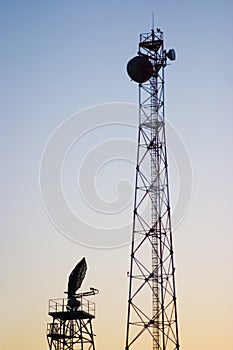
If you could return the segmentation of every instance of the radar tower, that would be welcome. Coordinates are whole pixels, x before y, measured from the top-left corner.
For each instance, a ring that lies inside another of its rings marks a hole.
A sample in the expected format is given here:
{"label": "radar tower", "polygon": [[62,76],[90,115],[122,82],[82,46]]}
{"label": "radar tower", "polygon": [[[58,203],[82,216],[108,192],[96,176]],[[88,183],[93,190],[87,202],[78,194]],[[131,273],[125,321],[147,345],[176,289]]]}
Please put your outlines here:
{"label": "radar tower", "polygon": [[68,287],[67,298],[55,299],[49,300],[49,314],[52,318],[52,322],[47,324],[47,338],[50,350],[95,350],[94,337],[92,325],[92,321],[95,317],[95,304],[85,297],[94,295],[98,293],[98,290],[94,288],[90,288],[90,291],[76,294],[76,291],[80,288],[86,273],[87,265],[84,257],[74,268],[69,277]]}

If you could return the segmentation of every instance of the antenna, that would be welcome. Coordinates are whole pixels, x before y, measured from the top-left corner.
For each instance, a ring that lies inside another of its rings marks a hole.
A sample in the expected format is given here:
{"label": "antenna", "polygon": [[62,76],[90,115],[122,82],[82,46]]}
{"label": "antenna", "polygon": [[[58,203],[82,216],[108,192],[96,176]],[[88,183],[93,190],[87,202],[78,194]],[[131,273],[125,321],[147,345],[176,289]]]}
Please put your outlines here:
{"label": "antenna", "polygon": [[87,269],[87,264],[85,258],[83,258],[75,267],[71,273],[69,277],[68,286],[68,299],[72,298],[75,294],[78,289],[80,288],[83,281],[85,277]]}
{"label": "antenna", "polygon": [[154,31],[155,18],[155,14],[153,10],[152,12],[152,30]]}

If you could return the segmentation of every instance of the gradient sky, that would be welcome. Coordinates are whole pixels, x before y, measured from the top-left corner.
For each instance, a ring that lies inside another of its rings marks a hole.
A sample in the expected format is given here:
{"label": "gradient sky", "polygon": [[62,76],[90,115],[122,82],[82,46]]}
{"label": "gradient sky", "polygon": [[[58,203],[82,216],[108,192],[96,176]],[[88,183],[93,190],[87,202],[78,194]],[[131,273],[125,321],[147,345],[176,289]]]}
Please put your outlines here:
{"label": "gradient sky", "polygon": [[[151,31],[152,11],[155,11],[155,24],[165,32],[166,48],[175,47],[178,60],[166,69],[166,116],[182,137],[189,153],[193,169],[193,191],[190,206],[182,223],[174,232],[176,271],[181,349],[197,350],[231,350],[233,346],[233,284],[232,263],[233,230],[232,219],[233,174],[232,155],[233,143],[232,130],[233,70],[232,66],[233,4],[231,0],[215,1],[128,1],[26,1],[13,1],[0,2],[1,52],[0,58],[1,76],[1,249],[1,307],[0,348],[6,350],[47,350],[46,325],[49,320],[47,309],[48,299],[63,297],[69,273],[79,259],[85,256],[88,263],[88,273],[82,289],[96,286],[101,292],[95,299],[97,306],[97,318],[94,323],[97,350],[123,350],[125,341],[127,296],[128,292],[129,245],[116,249],[95,249],[82,246],[64,237],[50,221],[42,204],[39,183],[39,171],[42,152],[50,136],[59,124],[78,111],[99,104],[114,102],[137,103],[137,86],[129,80],[124,69],[127,61],[137,53],[139,34]],[[102,195],[107,197],[112,189],[108,183],[108,192]],[[83,143],[82,152],[88,151]]]}

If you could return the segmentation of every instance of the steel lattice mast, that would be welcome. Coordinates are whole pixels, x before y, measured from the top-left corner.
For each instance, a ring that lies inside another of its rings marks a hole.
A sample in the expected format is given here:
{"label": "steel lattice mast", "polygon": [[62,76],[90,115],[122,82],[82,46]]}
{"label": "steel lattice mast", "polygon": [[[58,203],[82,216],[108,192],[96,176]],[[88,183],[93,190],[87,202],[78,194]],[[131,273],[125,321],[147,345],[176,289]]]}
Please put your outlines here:
{"label": "steel lattice mast", "polygon": [[139,123],[136,180],[133,220],[133,227],[131,253],[130,272],[126,343],[126,350],[139,350],[151,347],[155,350],[172,350],[179,349],[175,278],[171,224],[169,189],[164,110],[164,69],[167,64],[167,58],[175,60],[175,50],[164,51],[163,32],[158,29],[145,34],[140,34],[139,55],[128,63],[128,72],[132,79],[139,82]]}

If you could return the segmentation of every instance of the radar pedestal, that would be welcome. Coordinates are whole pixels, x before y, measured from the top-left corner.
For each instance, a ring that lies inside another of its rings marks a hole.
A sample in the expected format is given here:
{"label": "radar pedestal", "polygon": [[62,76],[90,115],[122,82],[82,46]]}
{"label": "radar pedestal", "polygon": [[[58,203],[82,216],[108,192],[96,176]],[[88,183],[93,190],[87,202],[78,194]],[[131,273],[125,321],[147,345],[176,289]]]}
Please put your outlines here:
{"label": "radar pedestal", "polygon": [[54,299],[49,300],[49,309],[48,313],[52,318],[52,322],[47,324],[47,338],[50,350],[95,350],[94,340],[94,336],[92,325],[92,321],[95,317],[95,304],[87,298],[98,293],[98,289],[90,288],[90,291],[77,294],[74,294],[81,285],[83,279],[84,279],[86,271],[86,264],[85,259],[78,264],[72,272],[69,278],[68,291],[68,298]]}

